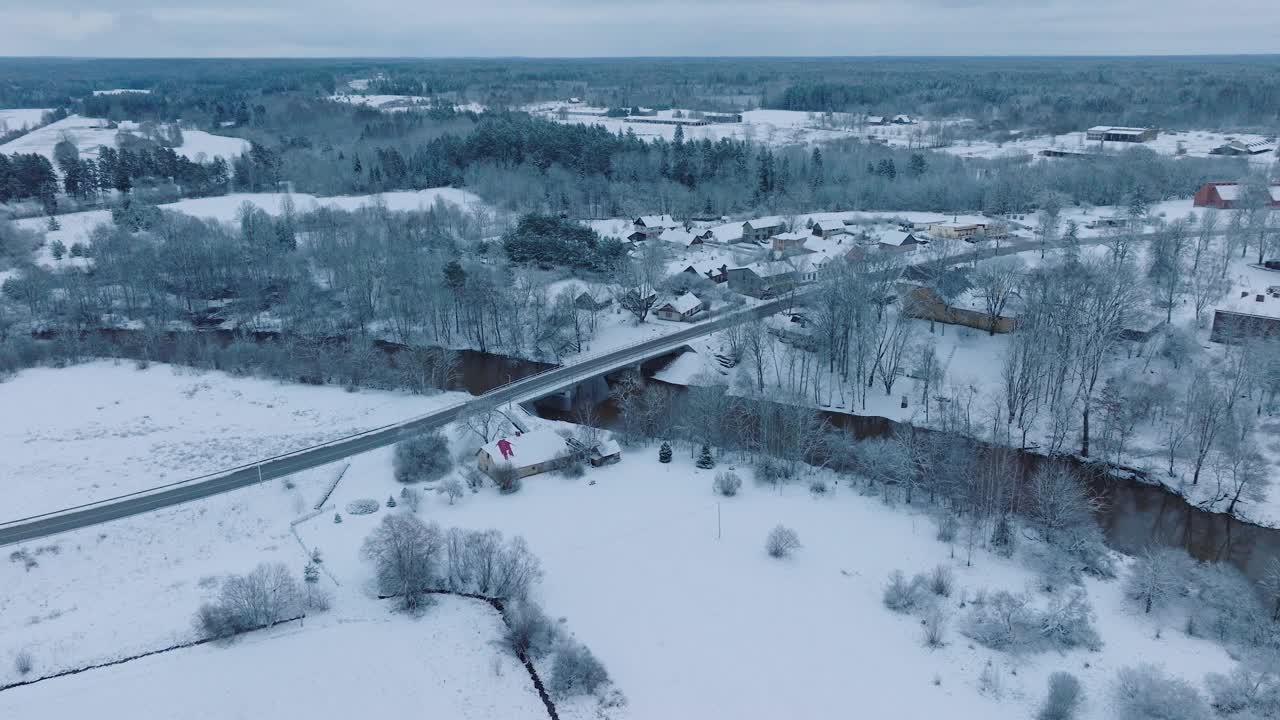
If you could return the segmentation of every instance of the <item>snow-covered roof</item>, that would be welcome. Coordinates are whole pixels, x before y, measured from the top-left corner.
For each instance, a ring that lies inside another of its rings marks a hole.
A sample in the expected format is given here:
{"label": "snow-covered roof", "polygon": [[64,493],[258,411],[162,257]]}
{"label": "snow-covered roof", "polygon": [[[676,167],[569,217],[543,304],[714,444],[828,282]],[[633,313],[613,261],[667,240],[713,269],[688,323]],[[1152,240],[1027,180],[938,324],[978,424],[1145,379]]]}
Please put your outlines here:
{"label": "snow-covered roof", "polygon": [[866,118],[867,122],[873,124],[879,124],[884,122],[884,117],[882,116],[873,115]]}
{"label": "snow-covered roof", "polygon": [[743,223],[736,222],[712,226],[709,230],[716,241],[723,242],[731,242],[736,240],[740,240],[743,236]]}
{"label": "snow-covered roof", "polygon": [[697,241],[697,235],[682,229],[670,228],[663,231],[659,238],[660,240],[682,246],[687,247],[693,244]]}
{"label": "snow-covered roof", "polygon": [[1148,132],[1148,129],[1131,127],[1107,126],[1095,126],[1090,128],[1088,132],[1094,133],[1101,132],[1116,134],[1136,135]]}
{"label": "snow-covered roof", "polygon": [[[1236,184],[1223,184],[1214,186],[1219,196],[1226,201],[1236,201],[1241,198],[1243,186]],[[1268,191],[1272,202],[1280,202],[1280,185],[1273,185],[1268,187]]]}
{"label": "snow-covered roof", "polygon": [[897,247],[915,242],[914,236],[910,233],[905,232],[898,230],[886,230],[879,235],[878,242],[882,244]]}
{"label": "snow-covered roof", "polygon": [[744,224],[749,224],[752,228],[757,229],[770,228],[783,226],[786,222],[784,217],[779,216],[768,216],[749,220]]}
{"label": "snow-covered roof", "polygon": [[677,222],[668,213],[661,215],[648,215],[637,218],[636,224],[640,224],[647,228],[655,228],[659,227],[666,228],[675,228],[681,225]]}
{"label": "snow-covered roof", "polygon": [[607,439],[598,443],[595,447],[595,451],[602,457],[607,457],[621,454],[621,448],[618,442],[612,439]]}
{"label": "snow-covered roof", "polygon": [[675,312],[682,314],[690,313],[700,307],[702,303],[697,297],[687,292],[663,304],[659,309],[665,308],[669,308]]}
{"label": "snow-covered roof", "polygon": [[799,255],[783,260],[761,261],[746,267],[759,277],[766,278],[782,275],[793,272],[807,272],[815,262],[803,255]]}
{"label": "snow-covered roof", "polygon": [[1276,319],[1280,319],[1280,294],[1270,294],[1263,290],[1241,290],[1234,293],[1232,297],[1217,306],[1218,310],[1253,316]]}
{"label": "snow-covered roof", "polygon": [[785,241],[798,241],[802,243],[813,235],[809,232],[797,231],[781,233],[774,236],[777,239]]}
{"label": "snow-covered roof", "polygon": [[483,446],[480,451],[487,453],[496,465],[509,465],[515,467],[526,467],[548,462],[557,458],[567,447],[564,438],[551,429],[538,429],[530,432],[502,438]]}

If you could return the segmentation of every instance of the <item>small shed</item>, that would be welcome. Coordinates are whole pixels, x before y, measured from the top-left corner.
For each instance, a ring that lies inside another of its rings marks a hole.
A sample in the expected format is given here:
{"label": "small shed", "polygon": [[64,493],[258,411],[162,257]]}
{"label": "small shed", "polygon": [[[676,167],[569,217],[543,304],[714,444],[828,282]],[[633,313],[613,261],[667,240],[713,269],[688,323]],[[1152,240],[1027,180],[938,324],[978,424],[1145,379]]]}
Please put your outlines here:
{"label": "small shed", "polygon": [[588,459],[591,465],[595,467],[600,467],[620,462],[622,451],[620,446],[614,439],[608,439],[602,441],[594,446],[590,451],[588,455]]}

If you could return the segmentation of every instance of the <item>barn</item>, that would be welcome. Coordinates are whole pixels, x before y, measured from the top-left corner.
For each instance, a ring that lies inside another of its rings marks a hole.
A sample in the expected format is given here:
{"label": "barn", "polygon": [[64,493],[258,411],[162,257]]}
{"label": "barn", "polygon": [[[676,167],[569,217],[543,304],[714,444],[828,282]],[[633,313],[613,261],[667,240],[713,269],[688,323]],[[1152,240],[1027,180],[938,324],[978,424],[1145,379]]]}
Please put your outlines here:
{"label": "barn", "polygon": [[[1208,182],[1195,194],[1194,203],[1195,207],[1211,207],[1225,210],[1236,209],[1245,195],[1245,188],[1237,182]],[[1266,206],[1273,209],[1280,208],[1280,184],[1273,184],[1267,188]]]}

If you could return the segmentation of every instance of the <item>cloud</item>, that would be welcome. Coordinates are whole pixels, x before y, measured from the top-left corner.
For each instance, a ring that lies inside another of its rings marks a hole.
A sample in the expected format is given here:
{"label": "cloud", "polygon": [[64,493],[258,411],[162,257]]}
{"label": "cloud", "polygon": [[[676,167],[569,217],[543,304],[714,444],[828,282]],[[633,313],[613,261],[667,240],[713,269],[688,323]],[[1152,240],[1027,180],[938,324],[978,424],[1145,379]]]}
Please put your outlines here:
{"label": "cloud", "polygon": [[1230,13],[1203,13],[1203,0],[743,0],[530,0],[526,2],[433,0],[274,0],[270,2],[179,0],[58,0],[58,10],[3,10],[0,43],[6,54],[144,56],[289,55],[434,56],[836,55],[1233,53],[1276,51],[1274,38],[1280,35],[1280,4],[1272,0],[1235,0]]}

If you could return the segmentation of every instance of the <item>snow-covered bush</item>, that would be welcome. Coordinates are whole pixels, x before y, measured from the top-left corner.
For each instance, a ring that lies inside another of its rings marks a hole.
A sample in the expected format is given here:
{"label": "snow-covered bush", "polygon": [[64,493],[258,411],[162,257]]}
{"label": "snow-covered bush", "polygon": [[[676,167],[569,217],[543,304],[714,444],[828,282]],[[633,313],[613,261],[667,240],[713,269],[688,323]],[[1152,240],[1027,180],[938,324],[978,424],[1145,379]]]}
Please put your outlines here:
{"label": "snow-covered bush", "polygon": [[983,602],[974,604],[963,633],[983,645],[993,649],[1026,652],[1082,647],[1092,650],[1100,649],[1102,643],[1092,622],[1093,613],[1083,590],[1077,590],[1062,597],[1054,598],[1047,609],[1040,611],[1033,607],[1029,597],[1024,594],[1015,595],[1004,591],[994,593]]}
{"label": "snow-covered bush", "polygon": [[439,493],[447,497],[450,505],[454,504],[458,498],[462,497],[464,493],[464,489],[461,481],[456,478],[449,478],[441,483],[438,489]]}
{"label": "snow-covered bush", "polygon": [[541,576],[540,562],[529,550],[523,538],[517,536],[506,542],[498,530],[473,531],[451,528],[446,538],[447,578],[448,585],[453,591],[473,593],[496,599],[518,599],[526,597],[530,588]]}
{"label": "snow-covered bush", "polygon": [[898,613],[910,613],[923,606],[928,593],[927,588],[928,582],[923,575],[917,574],[909,582],[902,571],[896,569],[891,574],[883,594],[883,602],[886,608]]}
{"label": "snow-covered bush", "polygon": [[757,483],[771,485],[789,479],[790,473],[785,464],[773,458],[763,456],[756,460],[753,466],[753,476]]}
{"label": "snow-covered bush", "polygon": [[18,652],[14,658],[14,666],[15,670],[19,675],[24,676],[30,673],[35,665],[31,655],[28,651],[24,650]]}
{"label": "snow-covered bush", "polygon": [[370,498],[361,498],[348,503],[346,507],[348,514],[353,515],[364,515],[371,514],[378,511],[380,504],[377,500]]}
{"label": "snow-covered bush", "polygon": [[299,611],[302,597],[296,581],[283,564],[261,564],[247,575],[226,577],[215,600],[202,606],[196,615],[196,625],[207,637],[224,638],[267,626],[290,617]]}
{"label": "snow-covered bush", "polygon": [[741,488],[742,482],[739,476],[735,473],[731,471],[725,471],[717,474],[713,484],[713,489],[716,493],[725,497],[732,497],[736,495]]}
{"label": "snow-covered bush", "polygon": [[1120,670],[1115,684],[1114,693],[1118,715],[1126,720],[1209,720],[1210,711],[1205,701],[1191,685],[1184,680],[1171,677],[1158,666],[1145,664],[1135,667],[1124,668]]}
{"label": "snow-covered bush", "polygon": [[1206,563],[1196,566],[1193,581],[1195,596],[1192,601],[1192,609],[1196,625],[1202,633],[1220,642],[1229,644],[1256,645],[1266,636],[1263,629],[1268,622],[1266,610],[1262,607],[1254,587],[1238,569],[1225,563]]}
{"label": "snow-covered bush", "polygon": [[979,679],[979,689],[982,694],[997,698],[1001,697],[1003,690],[1003,681],[1002,676],[998,668],[989,660],[988,660],[980,674]]}
{"label": "snow-covered bush", "polygon": [[518,657],[540,658],[544,656],[552,649],[558,634],[558,629],[553,621],[549,619],[537,605],[530,601],[526,600],[506,606],[507,629],[504,634],[504,644]]}
{"label": "snow-covered bush", "polygon": [[602,663],[583,645],[571,641],[563,644],[556,652],[548,685],[552,693],[562,698],[583,694],[594,694],[609,682],[609,676]]}
{"label": "snow-covered bush", "polygon": [[1044,612],[1037,614],[1040,638],[1056,649],[1068,649],[1080,647],[1095,651],[1101,649],[1102,641],[1093,624],[1093,612],[1084,589],[1078,588],[1062,597],[1055,597]]}
{"label": "snow-covered bush", "polygon": [[922,623],[925,645],[931,648],[940,648],[946,645],[945,637],[948,618],[946,613],[941,606],[935,603],[929,606],[925,613]]}
{"label": "snow-covered bush", "polygon": [[959,519],[953,512],[945,512],[938,517],[938,526],[936,538],[941,542],[950,543],[954,541],[957,535],[959,528]]}
{"label": "snow-covered bush", "polygon": [[495,483],[502,494],[512,494],[518,492],[522,486],[522,482],[517,470],[507,465],[495,467],[493,472],[493,476]]}
{"label": "snow-covered bush", "polygon": [[768,535],[766,541],[766,550],[770,557],[783,558],[790,556],[793,552],[801,547],[798,535],[794,530],[778,524]]}
{"label": "snow-covered bush", "polygon": [[394,459],[394,474],[397,481],[404,483],[414,483],[434,480],[444,475],[452,469],[453,463],[449,450],[448,442],[440,430],[420,434],[412,438],[402,441],[396,445]]}
{"label": "snow-covered bush", "polygon": [[943,597],[950,597],[954,588],[954,575],[951,569],[944,565],[938,564],[931,572],[929,576],[929,589],[935,595]]}
{"label": "snow-covered bush", "polygon": [[401,501],[410,512],[417,512],[421,502],[421,494],[416,488],[408,487],[403,487],[400,493]]}
{"label": "snow-covered bush", "polygon": [[1209,692],[1211,705],[1219,714],[1230,717],[1239,717],[1243,720],[1255,718],[1280,718],[1280,664],[1273,658],[1269,667],[1251,668],[1243,664],[1235,668],[1227,675],[1211,673],[1206,676],[1205,683]]}
{"label": "snow-covered bush", "polygon": [[1083,693],[1081,685],[1077,678],[1069,673],[1063,672],[1055,672],[1048,678],[1048,694],[1037,716],[1037,720],[1073,720],[1083,700]]}
{"label": "snow-covered bush", "polygon": [[1179,550],[1165,548],[1145,551],[1134,563],[1124,585],[1124,591],[1127,597],[1138,603],[1146,613],[1162,609],[1168,601],[1185,591],[1185,587],[1195,563],[1186,553]]}

